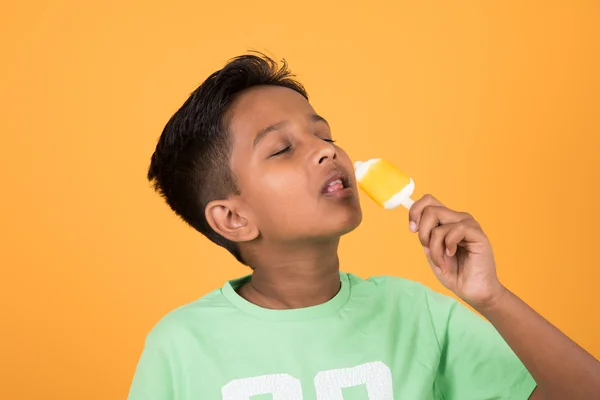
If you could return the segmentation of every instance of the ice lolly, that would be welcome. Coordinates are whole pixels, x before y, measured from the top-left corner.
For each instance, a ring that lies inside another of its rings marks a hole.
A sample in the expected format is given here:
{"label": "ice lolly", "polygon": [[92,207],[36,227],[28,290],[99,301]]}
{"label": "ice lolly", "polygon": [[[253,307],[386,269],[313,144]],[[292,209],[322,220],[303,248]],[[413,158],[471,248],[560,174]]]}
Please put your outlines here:
{"label": "ice lolly", "polygon": [[409,209],[414,202],[411,198],[415,187],[414,181],[407,175],[385,160],[378,158],[363,162],[359,161],[355,162],[355,174],[359,187],[371,198],[378,204],[386,209],[393,209],[401,205]]}

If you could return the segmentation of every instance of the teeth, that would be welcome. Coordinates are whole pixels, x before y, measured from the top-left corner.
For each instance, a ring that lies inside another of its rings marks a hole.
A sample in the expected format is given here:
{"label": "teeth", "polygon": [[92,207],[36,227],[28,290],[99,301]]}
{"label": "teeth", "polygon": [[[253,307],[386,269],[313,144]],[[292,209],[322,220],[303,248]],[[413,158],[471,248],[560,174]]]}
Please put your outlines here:
{"label": "teeth", "polygon": [[341,179],[337,179],[337,180],[330,182],[328,186],[331,186],[337,184],[342,184],[342,183]]}

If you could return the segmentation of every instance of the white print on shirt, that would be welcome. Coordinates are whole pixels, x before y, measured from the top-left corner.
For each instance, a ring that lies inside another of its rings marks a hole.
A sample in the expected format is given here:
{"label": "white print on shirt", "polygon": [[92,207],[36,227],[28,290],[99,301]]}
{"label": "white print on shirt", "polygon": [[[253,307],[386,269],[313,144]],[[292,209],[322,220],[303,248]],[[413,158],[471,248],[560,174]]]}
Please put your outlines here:
{"label": "white print on shirt", "polygon": [[287,374],[273,374],[247,378],[236,379],[225,385],[222,389],[223,400],[250,400],[250,397],[263,394],[273,394],[273,400],[303,400],[302,392],[300,380],[297,379]]}
{"label": "white print on shirt", "polygon": [[[392,377],[390,368],[382,362],[372,362],[349,368],[328,370],[317,373],[314,379],[317,400],[343,400],[342,389],[365,384],[369,400],[393,400],[393,392]],[[222,388],[222,400],[250,400],[251,396],[271,394],[274,400],[303,400],[301,381],[287,374],[273,374],[232,380]]]}

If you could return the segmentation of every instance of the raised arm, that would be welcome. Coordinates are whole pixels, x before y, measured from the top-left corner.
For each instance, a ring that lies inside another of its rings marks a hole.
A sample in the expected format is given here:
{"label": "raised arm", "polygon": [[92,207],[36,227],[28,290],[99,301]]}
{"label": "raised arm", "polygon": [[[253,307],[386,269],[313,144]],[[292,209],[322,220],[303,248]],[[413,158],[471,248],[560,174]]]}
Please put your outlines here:
{"label": "raised arm", "polygon": [[415,202],[409,213],[411,231],[417,233],[434,273],[441,283],[488,319],[524,365],[537,383],[537,387],[530,399],[566,399],[570,400],[600,398],[600,365],[598,361],[501,284],[498,278],[492,248],[486,235],[471,215],[450,210],[432,196],[428,195]]}

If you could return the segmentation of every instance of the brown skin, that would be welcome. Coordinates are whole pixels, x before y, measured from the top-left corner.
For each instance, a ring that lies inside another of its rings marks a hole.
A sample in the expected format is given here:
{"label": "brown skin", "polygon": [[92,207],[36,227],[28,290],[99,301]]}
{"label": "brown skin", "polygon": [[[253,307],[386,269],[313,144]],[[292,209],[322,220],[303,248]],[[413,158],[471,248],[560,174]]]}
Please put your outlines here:
{"label": "brown skin", "polygon": [[[330,142],[331,134],[328,124],[315,117],[315,111],[302,96],[291,90],[278,87],[257,87],[240,94],[229,111],[229,130],[233,140],[231,167],[239,182],[241,194],[228,199],[211,202],[205,212],[211,227],[225,237],[239,243],[244,257],[254,269],[251,283],[239,289],[239,295],[264,308],[279,309],[301,308],[324,303],[335,296],[340,287],[337,251],[340,237],[356,228],[362,218],[351,160],[343,150]],[[600,398],[600,363],[503,286],[497,276],[492,247],[478,223],[469,214],[456,212],[445,207],[432,196],[427,195],[415,203],[409,213],[411,230],[417,234],[423,246],[434,274],[446,287],[478,311],[491,322],[531,373],[538,385],[530,399],[583,399]],[[343,197],[334,197],[323,194],[322,189],[334,170],[345,175],[347,189]],[[260,131],[274,124],[278,125],[255,144],[255,140]]]}
{"label": "brown skin", "polygon": [[450,210],[432,196],[426,195],[412,206],[409,213],[409,228],[417,233],[433,272],[442,284],[488,319],[523,363],[538,385],[529,399],[568,399],[572,400],[600,398],[600,363],[501,284],[498,278],[491,244],[478,223],[469,214]]}
{"label": "brown skin", "polygon": [[[228,126],[232,138],[231,167],[238,180],[241,195],[213,202],[208,205],[206,213],[210,225],[223,236],[239,243],[244,258],[254,269],[252,284],[241,288],[240,295],[261,306],[275,309],[304,307],[320,304],[334,297],[340,287],[337,251],[340,237],[356,228],[360,224],[362,216],[351,160],[343,150],[331,142],[332,136],[328,124],[319,118],[307,100],[295,91],[283,87],[264,86],[251,89],[240,94],[230,107]],[[343,175],[349,194],[341,198],[324,195],[322,191],[324,185],[335,171]],[[260,131],[275,124],[279,125],[254,143]]]}

